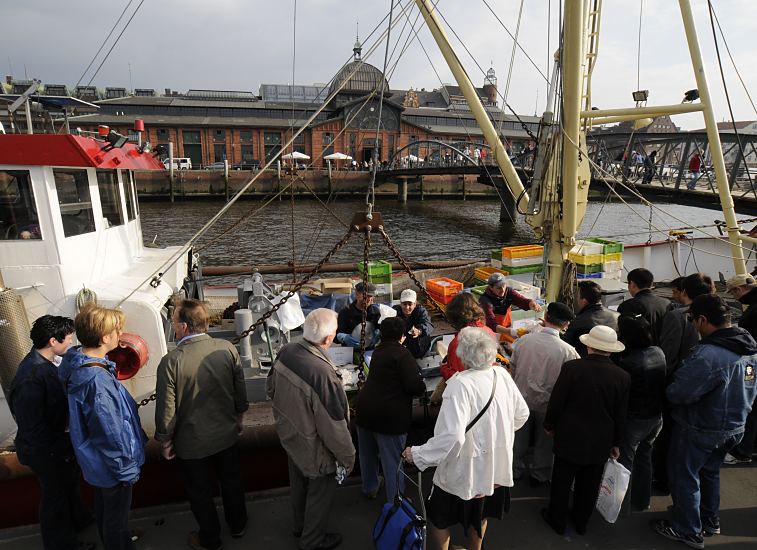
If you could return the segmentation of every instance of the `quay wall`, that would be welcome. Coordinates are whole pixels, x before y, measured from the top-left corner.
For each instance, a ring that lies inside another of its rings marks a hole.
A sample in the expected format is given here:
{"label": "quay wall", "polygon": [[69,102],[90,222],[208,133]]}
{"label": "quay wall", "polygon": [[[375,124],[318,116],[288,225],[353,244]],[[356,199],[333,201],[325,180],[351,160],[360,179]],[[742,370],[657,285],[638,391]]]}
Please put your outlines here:
{"label": "quay wall", "polygon": [[[343,196],[364,196],[370,181],[369,172],[333,171],[331,178],[326,170],[300,170],[295,176],[270,170],[262,173],[247,171],[229,171],[228,183],[222,171],[182,170],[174,172],[173,197],[182,200],[196,198],[223,198],[234,195],[251,179],[259,174],[256,180],[244,195],[253,199],[274,194],[293,181],[294,192],[298,195],[308,195],[312,192],[322,196],[333,194]],[[497,197],[493,187],[478,183],[476,175],[430,175],[407,180],[407,198],[434,198]],[[171,197],[172,187],[168,172],[145,171],[134,174],[140,199],[166,199]],[[401,180],[376,183],[376,195],[396,197],[401,190]],[[284,194],[290,194],[288,188]]]}

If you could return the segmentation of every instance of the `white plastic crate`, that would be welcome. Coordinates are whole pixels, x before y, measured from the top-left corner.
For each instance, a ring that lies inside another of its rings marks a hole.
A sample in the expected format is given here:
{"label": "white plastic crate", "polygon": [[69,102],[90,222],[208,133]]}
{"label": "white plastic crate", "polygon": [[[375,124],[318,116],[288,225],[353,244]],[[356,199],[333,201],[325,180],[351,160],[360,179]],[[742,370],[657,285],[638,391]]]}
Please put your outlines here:
{"label": "white plastic crate", "polygon": [[600,273],[600,278],[619,280],[619,281],[623,279],[623,273],[622,268],[621,270],[611,271],[604,271]]}
{"label": "white plastic crate", "polygon": [[623,270],[623,261],[622,260],[618,261],[606,261],[602,263],[602,272],[615,272]]}
{"label": "white plastic crate", "polygon": [[541,288],[525,283],[516,280],[511,278],[506,278],[505,281],[507,285],[521,294],[527,298],[534,300],[540,299],[541,294]]}
{"label": "white plastic crate", "polygon": [[537,265],[542,264],[543,258],[540,254],[537,256],[529,256],[525,257],[511,258],[503,257],[501,269],[506,269],[507,266],[518,267]]}
{"label": "white plastic crate", "polygon": [[577,240],[575,246],[569,251],[576,254],[583,255],[603,254],[604,247],[603,244],[590,242],[583,240]]}

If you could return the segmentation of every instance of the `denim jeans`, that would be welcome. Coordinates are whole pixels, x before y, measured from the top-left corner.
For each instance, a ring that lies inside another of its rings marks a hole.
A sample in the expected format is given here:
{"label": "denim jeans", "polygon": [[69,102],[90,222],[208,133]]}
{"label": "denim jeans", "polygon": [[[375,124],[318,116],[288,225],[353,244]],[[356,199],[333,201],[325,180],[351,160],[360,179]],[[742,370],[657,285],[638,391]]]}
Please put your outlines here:
{"label": "denim jeans", "polygon": [[105,550],[135,550],[128,524],[129,513],[131,505],[132,485],[128,483],[120,483],[114,487],[104,488],[96,487],[95,492],[95,513],[99,534]]}
{"label": "denim jeans", "polygon": [[629,490],[624,501],[624,511],[629,512],[629,506],[639,509],[645,509],[650,505],[652,476],[652,446],[662,427],[662,416],[650,418],[627,418],[624,437],[621,443],[619,462],[632,473]]}
{"label": "denim jeans", "polygon": [[392,502],[398,490],[404,492],[404,475],[399,475],[399,488],[397,484],[397,471],[401,461],[401,454],[404,448],[407,434],[382,434],[358,427],[359,455],[363,492],[369,494],[376,491],[379,485],[379,462],[384,473],[387,502]]}
{"label": "denim jeans", "polygon": [[671,438],[668,460],[668,471],[671,494],[673,500],[672,525],[675,530],[684,535],[700,534],[702,530],[701,517],[718,517],[720,500],[720,468],[726,453],[740,441],[743,433],[721,435],[704,433],[688,429],[674,422]]}

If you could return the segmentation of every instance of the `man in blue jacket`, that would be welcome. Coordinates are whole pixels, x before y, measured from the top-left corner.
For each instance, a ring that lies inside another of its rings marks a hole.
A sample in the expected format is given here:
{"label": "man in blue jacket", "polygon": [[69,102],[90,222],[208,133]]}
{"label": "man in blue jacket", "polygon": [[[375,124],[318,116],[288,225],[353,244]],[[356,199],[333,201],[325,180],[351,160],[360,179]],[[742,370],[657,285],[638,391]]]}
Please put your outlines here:
{"label": "man in blue jacket", "polygon": [[720,496],[719,470],[725,454],[742,439],[746,419],[756,395],[755,372],[757,365],[757,344],[748,331],[731,325],[728,307],[720,297],[710,294],[697,296],[689,307],[689,318],[702,338],[675,373],[673,381],[667,388],[667,397],[672,406],[673,429],[668,459],[669,468],[668,473],[673,506],[671,520],[655,520],[652,528],[663,537],[682,542],[693,548],[704,548],[703,532],[709,535],[720,534],[719,506]]}
{"label": "man in blue jacket", "polygon": [[67,430],[68,408],[65,391],[58,377],[56,362],[71,347],[74,328],[74,322],[68,317],[45,315],[34,321],[30,334],[34,347],[20,363],[8,395],[8,404],[17,425],[15,444],[19,462],[30,467],[37,477],[41,488],[41,497],[39,513],[40,529],[45,550],[66,550],[91,547],[89,543],[77,543],[76,533],[92,521],[91,515],[82,502],[79,489],[80,475]]}
{"label": "man in blue jacket", "polygon": [[59,375],[68,393],[69,425],[72,444],[85,480],[95,488],[95,514],[99,532],[105,550],[134,550],[128,522],[133,484],[137,481],[145,458],[144,449],[147,438],[141,427],[136,404],[126,389],[116,378],[116,365],[105,355],[117,347],[125,324],[123,311],[88,305],[75,317],[75,326],[78,339],[82,346],[69,349],[59,368]]}

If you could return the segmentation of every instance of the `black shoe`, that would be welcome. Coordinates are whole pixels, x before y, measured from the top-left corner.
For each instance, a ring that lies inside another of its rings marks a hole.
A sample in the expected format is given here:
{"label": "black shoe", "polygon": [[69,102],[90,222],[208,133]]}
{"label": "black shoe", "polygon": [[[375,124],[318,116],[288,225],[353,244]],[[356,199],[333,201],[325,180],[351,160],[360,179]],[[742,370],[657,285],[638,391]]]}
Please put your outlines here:
{"label": "black shoe", "polygon": [[703,550],[705,547],[703,538],[701,534],[697,534],[685,535],[680,533],[673,528],[669,521],[663,519],[651,521],[651,528],[657,533],[668,539],[681,542],[692,548]]}
{"label": "black shoe", "polygon": [[97,546],[95,543],[86,541],[78,541],[76,546],[76,550],[96,550]]}
{"label": "black shoe", "polygon": [[233,529],[230,533],[233,539],[234,538],[241,538],[245,536],[247,527],[247,523],[245,523],[242,527],[241,529],[234,531]]}
{"label": "black shoe", "polygon": [[556,527],[550,516],[547,508],[543,508],[540,512],[542,519],[559,535],[564,535],[564,529],[560,529]]}
{"label": "black shoe", "polygon": [[715,535],[721,533],[720,520],[718,516],[714,516],[712,517],[702,517],[701,521],[704,535],[709,536]]}
{"label": "black shoe", "polygon": [[330,550],[340,545],[343,539],[341,534],[337,533],[326,533],[318,546],[313,550]]}
{"label": "black shoe", "polygon": [[222,546],[220,542],[216,545],[212,546],[204,546],[201,542],[197,531],[193,531],[188,535],[187,542],[190,547],[194,550],[222,550]]}

